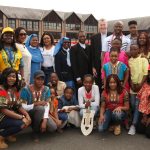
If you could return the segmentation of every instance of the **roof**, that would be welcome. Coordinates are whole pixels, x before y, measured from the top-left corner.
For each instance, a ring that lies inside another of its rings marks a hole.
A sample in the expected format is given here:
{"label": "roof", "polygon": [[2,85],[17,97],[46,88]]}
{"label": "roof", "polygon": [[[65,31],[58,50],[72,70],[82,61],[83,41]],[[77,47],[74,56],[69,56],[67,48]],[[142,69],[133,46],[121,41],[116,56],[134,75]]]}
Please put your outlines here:
{"label": "roof", "polygon": [[78,14],[77,12],[77,15],[81,20],[83,22],[89,18],[92,14]]}
{"label": "roof", "polygon": [[24,8],[15,7],[5,6],[0,6],[0,10],[9,18],[25,19],[37,20],[41,20],[53,10],[42,10],[38,9]]}
{"label": "roof", "polygon": [[64,20],[64,13],[66,12],[56,11],[55,11],[58,16],[63,20]]}
{"label": "roof", "polygon": [[133,20],[137,21],[138,26],[138,30],[147,30],[150,26],[150,16],[145,16],[147,17],[142,17],[132,18],[126,19],[114,20],[108,21],[108,30],[109,32],[113,32],[113,27],[115,22],[117,21],[121,21],[125,24],[124,25],[123,31],[128,31],[129,30],[128,23],[129,21]]}
{"label": "roof", "polygon": [[[7,18],[13,18],[22,19],[37,20],[41,20],[47,16],[50,12],[54,11],[55,10],[44,10],[38,9],[24,8],[16,7],[4,6],[0,6],[0,10],[5,14]],[[79,19],[83,22],[87,20],[92,14],[81,14],[73,12],[67,12],[55,11],[57,15],[64,21],[65,20],[73,14],[73,13],[76,14]]]}

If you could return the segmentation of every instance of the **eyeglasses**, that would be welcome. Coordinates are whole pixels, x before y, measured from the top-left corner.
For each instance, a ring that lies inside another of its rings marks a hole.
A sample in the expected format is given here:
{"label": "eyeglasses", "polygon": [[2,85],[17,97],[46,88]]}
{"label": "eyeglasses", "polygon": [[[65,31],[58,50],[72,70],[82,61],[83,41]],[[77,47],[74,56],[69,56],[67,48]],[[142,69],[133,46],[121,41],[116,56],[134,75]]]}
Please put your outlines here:
{"label": "eyeglasses", "polygon": [[47,37],[43,38],[43,40],[51,40],[51,38],[50,37]]}
{"label": "eyeglasses", "polygon": [[19,33],[19,36],[26,36],[28,34],[26,33]]}

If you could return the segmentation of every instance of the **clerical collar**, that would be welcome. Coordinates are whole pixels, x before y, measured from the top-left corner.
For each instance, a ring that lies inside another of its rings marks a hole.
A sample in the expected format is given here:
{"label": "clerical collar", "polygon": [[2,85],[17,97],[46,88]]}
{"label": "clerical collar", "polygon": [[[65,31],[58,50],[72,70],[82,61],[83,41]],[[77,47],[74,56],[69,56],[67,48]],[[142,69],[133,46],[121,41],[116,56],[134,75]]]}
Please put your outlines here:
{"label": "clerical collar", "polygon": [[34,47],[30,45],[29,47],[33,49],[36,49],[38,47]]}
{"label": "clerical collar", "polygon": [[86,45],[79,42],[80,46],[85,49],[86,47]]}
{"label": "clerical collar", "polygon": [[68,52],[70,49],[69,48],[67,49],[63,48],[64,51]]}

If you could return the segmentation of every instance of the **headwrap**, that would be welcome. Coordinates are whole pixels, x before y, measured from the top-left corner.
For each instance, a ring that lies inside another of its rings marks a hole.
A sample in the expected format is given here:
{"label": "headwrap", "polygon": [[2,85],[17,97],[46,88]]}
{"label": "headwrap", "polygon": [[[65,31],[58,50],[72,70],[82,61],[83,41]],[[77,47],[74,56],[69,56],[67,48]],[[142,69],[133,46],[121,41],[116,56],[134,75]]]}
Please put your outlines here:
{"label": "headwrap", "polygon": [[54,55],[53,53],[54,57],[61,49],[63,44],[63,42],[67,40],[68,42],[68,39],[71,43],[71,39],[67,37],[63,37],[63,39],[62,37],[56,45],[54,51]]}
{"label": "headwrap", "polygon": [[30,41],[31,41],[33,37],[38,37],[37,34],[31,34],[28,38],[25,44],[25,45],[32,56],[32,62],[41,63],[43,62],[43,57],[39,48],[40,47],[33,47],[30,45]]}
{"label": "headwrap", "polygon": [[30,46],[30,41],[31,41],[33,37],[38,37],[37,34],[32,34],[29,36],[28,37],[26,41],[25,46],[28,47]]}

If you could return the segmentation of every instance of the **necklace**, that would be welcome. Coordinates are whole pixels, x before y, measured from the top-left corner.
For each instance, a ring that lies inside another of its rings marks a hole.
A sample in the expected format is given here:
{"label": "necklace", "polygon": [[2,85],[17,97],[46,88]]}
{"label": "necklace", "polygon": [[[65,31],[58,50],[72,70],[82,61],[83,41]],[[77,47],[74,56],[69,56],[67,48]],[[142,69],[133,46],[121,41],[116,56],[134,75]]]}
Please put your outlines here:
{"label": "necklace", "polygon": [[6,50],[2,49],[1,52],[2,58],[4,62],[7,67],[13,67],[13,69],[17,61],[17,59],[18,59],[16,55],[17,55],[17,53],[13,51],[12,52],[13,56],[13,60],[12,61],[9,57],[9,55]]}
{"label": "necklace", "polygon": [[110,98],[111,103],[112,102],[116,102],[118,100],[118,96],[117,92],[110,92],[110,96],[109,94]]}
{"label": "necklace", "polygon": [[117,69],[119,62],[118,60],[116,64],[112,64],[111,62],[112,70],[112,74],[117,74]]}
{"label": "necklace", "polygon": [[89,100],[92,99],[92,90],[89,92],[85,91],[85,99]]}
{"label": "necklace", "polygon": [[33,99],[34,102],[41,101],[43,90],[44,92],[44,87],[43,85],[39,91],[37,91],[34,89],[34,85],[30,85],[29,87],[31,91]]}
{"label": "necklace", "polygon": [[17,101],[19,98],[19,94],[16,89],[17,88],[12,88],[14,89],[8,89],[7,92],[7,99],[10,101]]}

